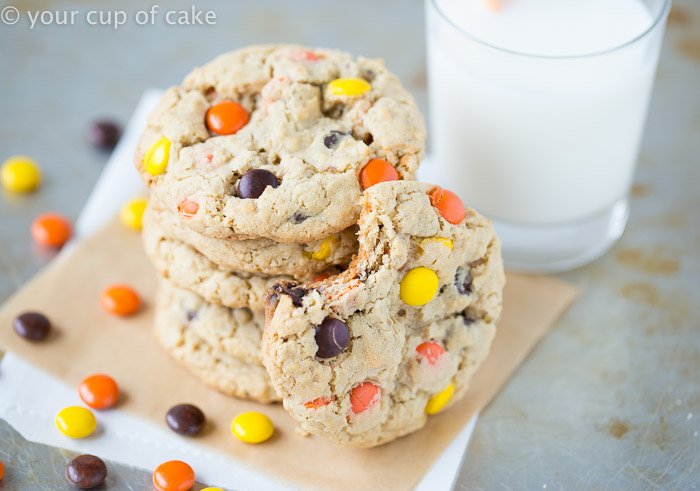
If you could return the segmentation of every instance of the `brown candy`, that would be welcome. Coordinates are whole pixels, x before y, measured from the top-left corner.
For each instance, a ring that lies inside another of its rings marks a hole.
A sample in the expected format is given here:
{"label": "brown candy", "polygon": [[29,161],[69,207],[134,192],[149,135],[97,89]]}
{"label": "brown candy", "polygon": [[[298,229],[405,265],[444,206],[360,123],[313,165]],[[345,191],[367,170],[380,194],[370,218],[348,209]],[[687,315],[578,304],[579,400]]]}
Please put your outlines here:
{"label": "brown candy", "polygon": [[96,487],[103,483],[107,475],[107,467],[103,460],[98,457],[91,455],[80,455],[67,464],[65,471],[65,477],[71,483],[81,489],[88,489]]}
{"label": "brown candy", "polygon": [[199,432],[205,423],[205,414],[197,407],[190,404],[180,404],[171,408],[166,415],[166,422],[172,430],[179,434],[190,436]]}
{"label": "brown candy", "polygon": [[36,341],[43,340],[49,333],[51,329],[51,324],[47,317],[40,313],[34,312],[26,312],[14,319],[13,326],[16,333],[22,337],[31,341]]}

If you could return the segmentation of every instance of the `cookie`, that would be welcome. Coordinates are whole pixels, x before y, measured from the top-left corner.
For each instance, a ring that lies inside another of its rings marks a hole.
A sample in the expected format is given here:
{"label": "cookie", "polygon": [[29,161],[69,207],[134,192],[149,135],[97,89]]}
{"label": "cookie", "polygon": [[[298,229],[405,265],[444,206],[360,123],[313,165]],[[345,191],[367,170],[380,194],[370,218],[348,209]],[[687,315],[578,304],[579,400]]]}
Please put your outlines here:
{"label": "cookie", "polygon": [[187,227],[158,200],[153,198],[149,202],[143,216],[144,227],[148,230],[158,228],[164,237],[186,243],[208,258],[217,265],[227,269],[257,273],[290,275],[298,278],[317,273],[333,265],[347,265],[357,250],[356,226],[351,227],[324,239],[304,244],[281,244],[268,239],[248,240],[231,240],[213,239],[197,233]]}
{"label": "cookie", "polygon": [[188,227],[205,236],[226,239],[269,239],[285,243],[305,243],[330,236],[357,223],[363,187],[390,179],[412,179],[424,152],[425,124],[412,96],[385,67],[382,60],[356,58],[342,51],[285,45],[251,46],[223,55],[188,74],[181,86],[168,89],[152,113],[135,154],[135,164],[144,182]]}
{"label": "cookie", "polygon": [[457,400],[467,390],[469,379],[488,354],[501,309],[504,275],[499,242],[489,221],[471,209],[466,209],[457,195],[431,185],[405,181],[377,184],[365,192],[359,227],[360,253],[345,272],[322,281],[303,285],[294,282],[275,285],[266,299],[266,324],[262,344],[263,362],[287,411],[305,430],[342,444],[369,447],[384,443],[423,427],[429,415]]}
{"label": "cookie", "polygon": [[[161,279],[156,299],[155,332],[157,340],[171,356],[210,387],[225,394],[241,398],[245,398],[265,403],[278,401],[279,399],[271,385],[268,375],[259,362],[259,339],[261,327],[258,316],[252,316],[229,314],[224,316],[232,323],[228,347],[225,351],[222,345],[210,343],[201,335],[202,323],[209,319],[218,323],[221,319],[215,316],[193,294],[178,289]],[[242,355],[233,357],[228,351],[234,351]]]}
{"label": "cookie", "polygon": [[145,251],[158,273],[178,287],[191,291],[204,298],[207,302],[232,308],[241,308],[246,307],[259,310],[263,308],[262,300],[270,287],[279,281],[294,280],[290,275],[269,275],[230,270],[217,265],[191,246],[177,240],[166,238],[161,231],[157,222],[151,221],[143,224],[142,237]]}

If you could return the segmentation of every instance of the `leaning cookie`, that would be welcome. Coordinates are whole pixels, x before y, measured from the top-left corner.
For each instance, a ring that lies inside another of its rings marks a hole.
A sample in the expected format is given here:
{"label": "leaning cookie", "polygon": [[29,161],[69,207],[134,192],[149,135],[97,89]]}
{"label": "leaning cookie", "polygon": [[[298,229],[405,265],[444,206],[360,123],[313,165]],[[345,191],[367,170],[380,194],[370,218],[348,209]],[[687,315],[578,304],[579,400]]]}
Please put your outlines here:
{"label": "leaning cookie", "polygon": [[376,182],[395,179],[412,179],[424,152],[425,129],[423,119],[412,97],[381,61],[355,57],[342,51],[285,45],[252,46],[220,56],[189,74],[181,86],[168,89],[151,115],[135,155],[136,167],[145,183],[185,225],[202,234],[214,238],[257,239],[266,238],[285,243],[304,243],[325,238],[355,224],[360,213],[359,201],[363,188]]}
{"label": "leaning cookie", "polygon": [[[206,384],[218,391],[231,396],[249,399],[265,403],[278,401],[279,399],[271,385],[268,375],[259,362],[249,361],[244,357],[231,356],[220,347],[207,342],[192,325],[198,315],[196,310],[190,310],[193,305],[187,300],[183,302],[182,292],[170,285],[165,280],[161,280],[156,300],[155,333],[157,340],[171,356]],[[259,352],[259,343],[257,347],[250,330],[260,330],[260,326],[253,318],[247,322],[238,318],[234,336],[238,336],[239,345],[247,344],[253,349]]]}
{"label": "leaning cookie", "polygon": [[263,362],[287,410],[306,430],[342,444],[368,447],[382,444],[421,428],[429,416],[463,396],[470,378],[488,354],[501,308],[504,277],[499,242],[489,221],[471,209],[466,209],[455,194],[427,184],[402,181],[378,184],[365,191],[359,229],[360,252],[347,271],[322,281],[308,284],[284,283],[274,286],[266,299],[266,327],[263,336]]}
{"label": "leaning cookie", "polygon": [[218,266],[233,270],[274,275],[290,275],[298,278],[314,274],[334,265],[347,265],[357,250],[356,226],[351,227],[324,239],[302,244],[281,244],[268,239],[248,240],[231,240],[213,239],[197,233],[185,226],[175,214],[171,212],[154,196],[149,202],[143,216],[143,226],[146,230],[157,231],[164,237],[182,242],[192,247],[205,256]]}

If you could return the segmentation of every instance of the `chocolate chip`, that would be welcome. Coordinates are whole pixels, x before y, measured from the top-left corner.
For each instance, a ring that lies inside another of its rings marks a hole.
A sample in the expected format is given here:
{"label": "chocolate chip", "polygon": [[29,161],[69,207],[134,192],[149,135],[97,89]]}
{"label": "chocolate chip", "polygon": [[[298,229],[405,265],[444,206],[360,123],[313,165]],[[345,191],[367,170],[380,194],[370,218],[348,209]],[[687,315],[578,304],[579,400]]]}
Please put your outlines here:
{"label": "chocolate chip", "polygon": [[374,71],[369,69],[365,69],[362,74],[362,78],[369,82],[370,82],[374,79],[376,75]]}
{"label": "chocolate chip", "polygon": [[308,218],[307,216],[301,213],[297,212],[292,216],[291,221],[296,224],[302,223],[304,221]]}
{"label": "chocolate chip", "polygon": [[26,312],[14,319],[13,326],[17,334],[26,339],[33,341],[43,340],[49,333],[51,329],[51,324],[47,317],[42,314],[35,312]]}
{"label": "chocolate chip", "polygon": [[302,306],[303,297],[311,290],[301,287],[294,283],[276,283],[272,288],[273,291],[279,294],[284,294],[290,296],[292,300],[293,305],[298,307]]}
{"label": "chocolate chip", "polygon": [[463,313],[463,321],[466,326],[468,326],[476,322],[476,320],[472,318],[467,316],[466,313]]}
{"label": "chocolate chip", "polygon": [[459,293],[463,295],[468,295],[472,293],[472,279],[469,268],[462,269],[460,268],[457,272],[455,279],[455,285]]}
{"label": "chocolate chip", "polygon": [[103,150],[113,150],[120,138],[122,132],[120,126],[115,123],[115,122],[107,120],[99,120],[92,123],[88,132],[88,139],[92,145]]}
{"label": "chocolate chip", "polygon": [[186,318],[188,322],[190,322],[197,317],[198,311],[196,310],[187,310],[186,313]]}
{"label": "chocolate chip", "polygon": [[166,414],[166,422],[170,428],[178,434],[190,436],[199,432],[202,428],[205,422],[205,417],[203,412],[196,406],[189,404],[181,404],[172,407]]}
{"label": "chocolate chip", "polygon": [[334,149],[338,146],[340,139],[344,136],[348,135],[348,133],[335,130],[332,130],[324,139],[324,145],[329,149]]}
{"label": "chocolate chip", "polygon": [[103,460],[98,457],[91,455],[79,455],[66,465],[65,472],[65,477],[70,483],[81,489],[88,489],[96,487],[103,483],[107,475],[107,468]]}
{"label": "chocolate chip", "polygon": [[256,199],[262,195],[266,187],[270,186],[273,188],[278,188],[279,182],[275,175],[271,172],[263,169],[254,169],[248,172],[238,181],[238,197],[244,199]]}
{"label": "chocolate chip", "polygon": [[350,339],[350,333],[346,324],[336,318],[328,317],[321,324],[315,327],[316,330],[315,339],[318,348],[316,356],[320,358],[330,358],[335,356],[342,352],[348,347]]}

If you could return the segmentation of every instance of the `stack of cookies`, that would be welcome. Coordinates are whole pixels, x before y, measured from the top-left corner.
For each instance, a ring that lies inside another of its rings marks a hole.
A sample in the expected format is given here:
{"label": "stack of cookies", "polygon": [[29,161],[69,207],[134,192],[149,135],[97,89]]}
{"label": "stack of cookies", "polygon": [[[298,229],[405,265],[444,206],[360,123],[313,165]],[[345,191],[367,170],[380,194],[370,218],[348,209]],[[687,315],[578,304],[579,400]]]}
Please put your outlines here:
{"label": "stack of cookies", "polygon": [[424,154],[425,126],[414,100],[379,60],[357,58],[339,51],[285,45],[252,47],[225,54],[188,75],[181,86],[168,89],[151,115],[136,153],[136,167],[153,193],[143,219],[143,238],[147,254],[162,277],[157,298],[156,337],[169,353],[206,383],[227,394],[265,402],[282,401],[288,412],[308,431],[347,445],[374,446],[420,428],[428,417],[465,391],[469,378],[487,354],[500,311],[503,274],[499,243],[489,221],[464,206],[456,195],[433,185],[415,182],[415,172]]}

